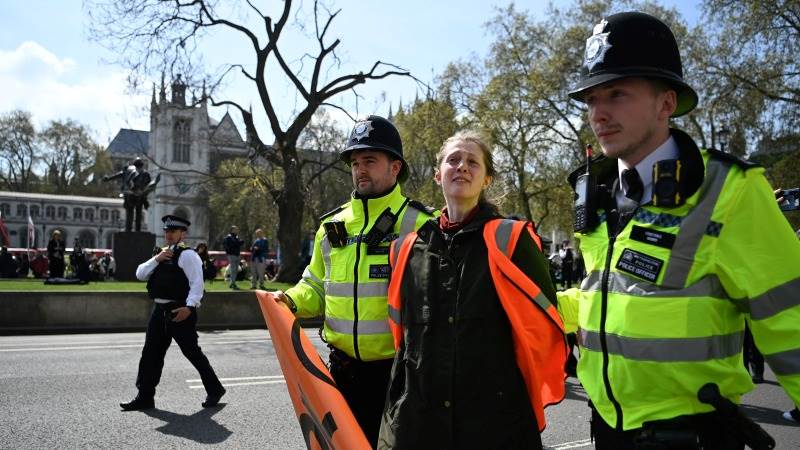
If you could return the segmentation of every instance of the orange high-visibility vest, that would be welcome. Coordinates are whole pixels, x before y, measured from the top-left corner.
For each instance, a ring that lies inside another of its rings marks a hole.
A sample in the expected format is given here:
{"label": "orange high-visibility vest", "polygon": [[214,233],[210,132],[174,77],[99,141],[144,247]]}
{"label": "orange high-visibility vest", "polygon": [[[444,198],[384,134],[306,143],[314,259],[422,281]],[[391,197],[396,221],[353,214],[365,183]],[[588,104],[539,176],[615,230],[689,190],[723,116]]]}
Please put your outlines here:
{"label": "orange high-visibility vest", "polygon": [[[569,351],[564,334],[564,326],[557,311],[534,281],[528,277],[510,260],[523,229],[527,230],[541,251],[541,241],[530,222],[501,219],[493,219],[485,224],[483,234],[488,250],[488,261],[494,285],[511,325],[517,364],[524,379],[540,431],[544,430],[546,423],[544,412],[546,406],[560,402],[565,396],[565,375],[564,368]],[[390,250],[390,262],[392,266],[392,275],[389,286],[389,319],[396,350],[403,341],[402,304],[400,288],[409,254],[417,237],[417,233],[410,233],[403,239],[394,242]]]}

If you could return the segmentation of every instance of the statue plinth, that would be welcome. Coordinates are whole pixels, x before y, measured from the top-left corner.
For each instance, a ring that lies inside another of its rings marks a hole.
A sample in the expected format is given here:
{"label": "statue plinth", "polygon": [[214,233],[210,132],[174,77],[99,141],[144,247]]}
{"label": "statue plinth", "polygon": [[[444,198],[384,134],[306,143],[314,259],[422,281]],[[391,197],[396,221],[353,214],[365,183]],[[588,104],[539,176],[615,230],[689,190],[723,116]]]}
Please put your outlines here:
{"label": "statue plinth", "polygon": [[116,263],[115,279],[122,281],[136,281],[135,273],[138,265],[146,261],[152,257],[152,253],[156,240],[154,233],[131,231],[133,232],[118,232],[113,234],[113,253]]}

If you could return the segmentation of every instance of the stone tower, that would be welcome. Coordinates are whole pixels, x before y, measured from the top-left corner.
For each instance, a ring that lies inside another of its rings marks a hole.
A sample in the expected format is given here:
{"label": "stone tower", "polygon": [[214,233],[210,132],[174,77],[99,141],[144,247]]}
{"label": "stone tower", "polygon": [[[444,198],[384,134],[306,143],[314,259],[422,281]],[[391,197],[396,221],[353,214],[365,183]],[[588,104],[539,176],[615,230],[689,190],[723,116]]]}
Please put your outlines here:
{"label": "stone tower", "polygon": [[167,214],[176,214],[186,218],[192,223],[186,240],[192,245],[198,241],[206,241],[209,237],[208,209],[202,174],[209,173],[210,152],[209,145],[209,121],[205,93],[197,104],[186,105],[186,86],[179,75],[172,83],[170,101],[167,100],[166,87],[162,78],[158,101],[154,94],[151,104],[149,143],[148,155],[154,162],[149,168],[151,175],[161,172],[161,180],[151,198],[147,218],[148,229],[159,235],[162,228],[160,218]]}

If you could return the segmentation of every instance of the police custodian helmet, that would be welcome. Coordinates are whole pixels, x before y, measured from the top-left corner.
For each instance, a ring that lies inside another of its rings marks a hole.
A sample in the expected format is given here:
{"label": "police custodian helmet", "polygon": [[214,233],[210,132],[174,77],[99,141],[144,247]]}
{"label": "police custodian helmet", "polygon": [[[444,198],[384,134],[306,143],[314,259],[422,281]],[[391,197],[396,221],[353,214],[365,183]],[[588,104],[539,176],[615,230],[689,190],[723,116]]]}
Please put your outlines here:
{"label": "police custodian helmet", "polygon": [[393,124],[388,120],[376,115],[372,115],[364,119],[359,121],[355,124],[353,129],[348,138],[345,149],[340,154],[340,159],[349,165],[352,151],[369,149],[383,151],[398,159],[403,163],[397,179],[401,182],[406,180],[408,176],[408,166],[403,157],[403,151],[401,139],[399,133]]}
{"label": "police custodian helmet", "polygon": [[579,81],[569,94],[571,98],[582,101],[586,90],[610,81],[627,77],[640,77],[662,80],[677,92],[677,107],[672,116],[677,117],[685,114],[694,109],[698,101],[697,93],[684,81],[680,55],[675,37],[667,25],[657,18],[641,12],[627,12],[612,15],[595,25],[592,36],[587,39],[583,64],[581,68]]}

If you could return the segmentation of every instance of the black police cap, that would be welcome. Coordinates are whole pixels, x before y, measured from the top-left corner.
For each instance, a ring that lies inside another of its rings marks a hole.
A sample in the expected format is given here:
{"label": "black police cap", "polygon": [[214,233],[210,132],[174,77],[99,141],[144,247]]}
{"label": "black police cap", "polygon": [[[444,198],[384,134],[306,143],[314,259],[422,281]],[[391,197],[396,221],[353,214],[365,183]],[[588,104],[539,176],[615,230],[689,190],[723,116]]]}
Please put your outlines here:
{"label": "black police cap", "polygon": [[656,17],[640,12],[625,12],[612,15],[595,25],[592,36],[587,39],[583,64],[581,68],[579,81],[569,94],[571,98],[582,101],[586,90],[617,79],[629,77],[638,77],[662,80],[677,92],[677,107],[672,116],[677,117],[685,114],[694,109],[698,101],[697,93],[684,81],[680,53],[674,36],[669,27]]}
{"label": "black police cap", "polygon": [[161,220],[163,223],[163,230],[178,229],[187,230],[191,223],[187,220],[181,217],[174,215],[166,215],[161,218]]}
{"label": "black police cap", "polygon": [[402,163],[402,167],[398,176],[399,181],[405,181],[408,176],[408,169],[407,164],[403,157],[403,153],[402,142],[399,133],[393,124],[385,118],[376,115],[372,115],[356,123],[348,138],[345,149],[340,154],[340,159],[349,165],[350,161],[351,153],[356,150],[378,150],[383,151],[399,159]]}

